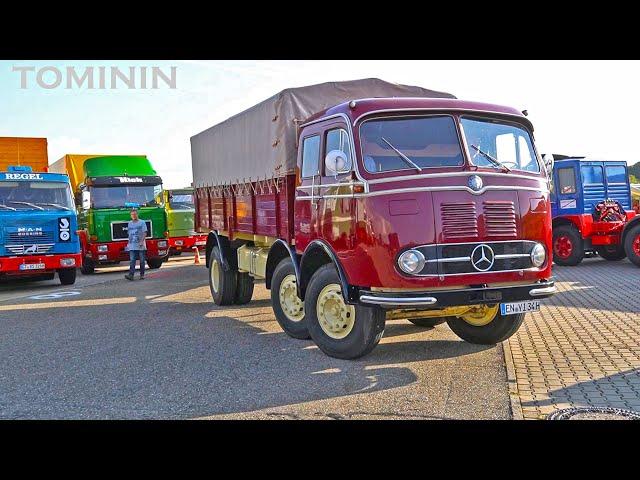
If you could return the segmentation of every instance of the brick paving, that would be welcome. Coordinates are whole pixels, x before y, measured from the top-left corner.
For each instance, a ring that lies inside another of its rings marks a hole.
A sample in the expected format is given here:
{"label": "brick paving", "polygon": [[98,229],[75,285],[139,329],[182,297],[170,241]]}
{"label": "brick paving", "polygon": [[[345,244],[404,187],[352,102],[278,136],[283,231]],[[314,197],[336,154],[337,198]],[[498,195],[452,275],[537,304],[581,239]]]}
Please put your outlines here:
{"label": "brick paving", "polygon": [[516,382],[511,388],[514,417],[528,419],[542,418],[557,409],[580,406],[606,406],[640,411],[640,269],[627,261],[611,262],[598,258],[584,260],[580,265],[573,267],[554,267],[554,273],[559,291],[554,297],[544,300],[540,312],[529,314],[517,334],[509,339],[506,346],[507,366]]}

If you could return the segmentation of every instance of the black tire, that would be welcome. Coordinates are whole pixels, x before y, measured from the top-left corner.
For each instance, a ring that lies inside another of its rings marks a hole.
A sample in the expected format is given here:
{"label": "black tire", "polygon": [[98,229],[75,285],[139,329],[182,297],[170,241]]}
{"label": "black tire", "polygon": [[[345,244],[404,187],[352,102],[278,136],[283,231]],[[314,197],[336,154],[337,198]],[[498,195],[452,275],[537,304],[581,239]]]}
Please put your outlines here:
{"label": "black tire", "polygon": [[[236,287],[236,271],[231,269],[227,271],[223,268],[222,263],[221,255],[217,246],[212,249],[208,265],[210,290],[213,300],[216,305],[223,306],[230,305],[234,303]],[[214,288],[213,276],[216,271],[218,276],[217,280],[218,290]],[[213,268],[217,262],[217,268]]]}
{"label": "black tire", "polygon": [[[319,295],[327,286],[334,285],[339,286],[341,281],[333,264],[326,264],[315,272],[306,291],[305,304],[306,319],[310,335],[321,351],[329,356],[342,359],[354,359],[366,355],[378,344],[384,333],[385,321],[385,313],[381,308],[358,305],[353,306],[355,315],[351,329],[345,337],[339,339],[333,338],[324,331],[320,323],[316,309]],[[335,293],[342,295],[340,288]]]}
{"label": "black tire", "polygon": [[611,261],[619,261],[623,259],[627,256],[622,245],[613,245],[600,247],[597,250],[598,255],[606,260]]}
{"label": "black tire", "polygon": [[76,280],[77,272],[76,268],[71,268],[67,269],[62,269],[58,271],[59,280],[62,285],[70,285],[74,284]]}
{"label": "black tire", "polygon": [[[557,265],[564,266],[574,266],[579,264],[584,258],[584,243],[580,233],[577,229],[572,226],[566,225],[562,225],[553,229],[553,260]],[[556,250],[558,249],[557,241],[563,237],[567,238],[570,241],[572,246],[570,254],[562,257]]]}
{"label": "black tire", "polygon": [[95,263],[90,259],[85,257],[81,268],[81,273],[84,275],[90,275],[94,273],[95,271]]}
{"label": "black tire", "polygon": [[[310,335],[307,327],[306,318],[304,314],[304,302],[300,301],[300,308],[302,308],[302,312],[290,312],[292,319],[287,315],[281,303],[280,292],[281,287],[284,280],[291,275],[295,278],[295,269],[293,264],[291,258],[287,257],[279,262],[274,271],[271,282],[271,299],[273,311],[277,321],[286,334],[297,339],[309,339]],[[284,308],[295,309],[297,305],[293,301],[291,306]],[[292,320],[300,314],[303,314],[301,320]]]}
{"label": "black tire", "polygon": [[494,345],[507,339],[516,332],[524,320],[525,314],[503,315],[498,311],[494,319],[488,324],[481,326],[475,326],[458,317],[451,317],[447,318],[447,324],[456,335],[465,341],[473,344]]}
{"label": "black tire", "polygon": [[243,305],[248,303],[251,301],[254,289],[254,278],[247,273],[242,273],[238,272],[236,275],[236,289],[234,299],[234,303],[239,305]]}
{"label": "black tire", "polygon": [[150,269],[159,269],[162,265],[165,259],[165,258],[160,257],[158,258],[151,258],[147,259],[147,264]]}
{"label": "black tire", "polygon": [[418,326],[425,327],[434,327],[447,321],[447,317],[425,317],[423,318],[408,318],[407,320],[414,324]]}
{"label": "black tire", "polygon": [[625,237],[624,244],[624,249],[627,256],[631,262],[640,268],[640,224],[631,228]]}

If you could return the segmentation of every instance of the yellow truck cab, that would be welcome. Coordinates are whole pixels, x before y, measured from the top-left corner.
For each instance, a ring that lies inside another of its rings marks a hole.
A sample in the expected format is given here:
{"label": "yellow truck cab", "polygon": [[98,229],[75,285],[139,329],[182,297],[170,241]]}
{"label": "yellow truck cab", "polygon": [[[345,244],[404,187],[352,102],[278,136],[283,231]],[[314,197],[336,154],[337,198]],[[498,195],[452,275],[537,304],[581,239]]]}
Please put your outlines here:
{"label": "yellow truck cab", "polygon": [[207,236],[199,234],[194,230],[195,216],[194,191],[191,187],[182,189],[164,190],[164,202],[167,220],[170,255],[179,255],[184,251],[188,251],[196,247],[201,250],[205,249]]}

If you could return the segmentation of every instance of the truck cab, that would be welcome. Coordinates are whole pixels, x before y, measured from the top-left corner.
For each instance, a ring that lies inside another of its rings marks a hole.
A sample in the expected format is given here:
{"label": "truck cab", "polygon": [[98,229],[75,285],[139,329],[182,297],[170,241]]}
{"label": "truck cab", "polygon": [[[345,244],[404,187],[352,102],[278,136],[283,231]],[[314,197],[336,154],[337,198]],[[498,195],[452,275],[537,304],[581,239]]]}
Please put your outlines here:
{"label": "truck cab", "polygon": [[69,285],[75,283],[77,268],[81,266],[82,259],[77,231],[77,221],[68,175],[43,172],[34,172],[30,166],[9,166],[6,171],[0,173],[0,277],[30,277],[36,279],[51,280],[57,271],[61,285]]}
{"label": "truck cab", "polygon": [[576,265],[582,261],[587,252],[597,253],[606,260],[617,261],[627,257],[634,263],[640,266],[640,246],[636,247],[640,233],[640,221],[632,207],[632,197],[627,164],[623,161],[597,160],[584,157],[556,155],[551,186],[551,198],[553,221],[553,256],[555,264],[569,266]]}
{"label": "truck cab", "polygon": [[204,250],[206,243],[206,235],[199,234],[195,231],[194,218],[195,214],[194,193],[194,188],[186,188],[184,189],[178,189],[164,190],[163,194],[167,220],[169,248],[170,255],[179,255],[184,251],[189,251],[196,247],[200,250]]}

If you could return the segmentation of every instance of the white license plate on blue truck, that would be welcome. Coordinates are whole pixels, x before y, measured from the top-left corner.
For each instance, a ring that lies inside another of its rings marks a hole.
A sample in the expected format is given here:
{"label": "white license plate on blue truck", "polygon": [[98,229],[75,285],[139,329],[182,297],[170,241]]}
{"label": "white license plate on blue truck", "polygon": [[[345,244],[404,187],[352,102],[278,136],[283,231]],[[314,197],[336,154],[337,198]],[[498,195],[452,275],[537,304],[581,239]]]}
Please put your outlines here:
{"label": "white license plate on blue truck", "polygon": [[45,269],[45,264],[43,263],[38,263],[34,264],[21,264],[19,267],[20,270],[34,270]]}
{"label": "white license plate on blue truck", "polygon": [[502,315],[508,315],[524,313],[532,312],[540,310],[540,300],[532,300],[530,301],[526,301],[506,303],[500,303],[500,310]]}

